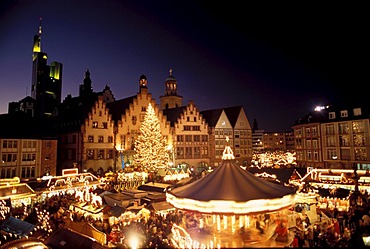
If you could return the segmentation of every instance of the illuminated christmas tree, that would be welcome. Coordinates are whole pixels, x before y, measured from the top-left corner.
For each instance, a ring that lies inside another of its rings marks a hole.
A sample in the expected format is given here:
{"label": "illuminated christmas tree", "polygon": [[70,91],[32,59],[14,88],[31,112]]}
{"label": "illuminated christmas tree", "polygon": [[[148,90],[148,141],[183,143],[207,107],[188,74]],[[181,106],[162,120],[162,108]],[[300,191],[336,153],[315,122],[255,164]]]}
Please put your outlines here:
{"label": "illuminated christmas tree", "polygon": [[138,137],[135,142],[135,153],[133,158],[135,165],[140,166],[144,170],[148,172],[152,171],[156,171],[156,169],[163,167],[167,167],[169,160],[169,155],[166,149],[166,142],[161,132],[159,120],[155,113],[154,109],[150,103],[149,104],[144,119],[140,127],[140,133]]}

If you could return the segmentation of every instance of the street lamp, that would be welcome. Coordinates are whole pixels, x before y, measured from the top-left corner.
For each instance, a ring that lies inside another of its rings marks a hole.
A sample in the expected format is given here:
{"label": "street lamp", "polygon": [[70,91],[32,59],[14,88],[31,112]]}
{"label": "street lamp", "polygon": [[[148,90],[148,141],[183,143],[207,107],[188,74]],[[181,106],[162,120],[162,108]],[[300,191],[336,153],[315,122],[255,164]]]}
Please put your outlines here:
{"label": "street lamp", "polygon": [[114,134],[113,141],[114,157],[113,168],[113,172],[116,172],[117,156],[118,151],[117,151],[116,147],[116,143],[117,139],[116,139],[118,131],[116,127],[113,132]]}

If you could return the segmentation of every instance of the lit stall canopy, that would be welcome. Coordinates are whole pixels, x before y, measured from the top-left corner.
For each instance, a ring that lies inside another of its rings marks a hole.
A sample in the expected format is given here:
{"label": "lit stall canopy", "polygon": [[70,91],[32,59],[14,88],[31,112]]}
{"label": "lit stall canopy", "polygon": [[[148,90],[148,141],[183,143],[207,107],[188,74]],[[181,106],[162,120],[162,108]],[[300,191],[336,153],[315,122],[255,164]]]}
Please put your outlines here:
{"label": "lit stall canopy", "polygon": [[4,185],[0,184],[0,200],[6,200],[10,199],[11,205],[14,208],[22,207],[24,205],[28,205],[32,204],[33,199],[36,198],[36,193],[25,183],[17,183],[19,184],[14,184]]}
{"label": "lit stall canopy", "polygon": [[307,174],[301,178],[299,182],[308,182],[312,185],[319,188],[325,188],[329,189],[336,188],[341,188],[351,190],[355,190],[356,182],[356,178],[357,180],[358,188],[360,191],[365,190],[370,191],[370,175],[369,170],[349,169],[323,169],[307,168]]}
{"label": "lit stall canopy", "polygon": [[227,215],[236,214],[254,214],[278,211],[294,206],[296,190],[290,187],[270,182],[255,176],[234,163],[232,159],[234,159],[230,146],[226,146],[221,164],[209,174],[201,178],[196,181],[183,186],[168,190],[166,196],[167,201],[175,207],[180,209],[199,212],[205,214],[223,214]]}

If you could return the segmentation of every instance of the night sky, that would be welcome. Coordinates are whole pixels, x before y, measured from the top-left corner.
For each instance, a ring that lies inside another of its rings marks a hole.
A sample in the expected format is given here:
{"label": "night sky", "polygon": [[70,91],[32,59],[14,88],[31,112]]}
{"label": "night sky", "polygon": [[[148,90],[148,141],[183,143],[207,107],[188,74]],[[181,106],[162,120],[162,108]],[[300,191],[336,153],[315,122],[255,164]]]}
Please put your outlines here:
{"label": "night sky", "polygon": [[31,81],[33,36],[38,32],[39,18],[42,17],[42,34],[41,43],[42,51],[48,53],[48,65],[54,60],[63,64],[62,101],[68,93],[76,97],[86,69],[90,71],[94,91],[102,91],[107,84],[117,100],[137,94],[139,89],[138,82],[141,74],[147,75],[149,91],[159,104],[159,96],[163,95],[165,90],[164,82],[171,67],[178,83],[178,94],[183,96],[183,106],[192,99],[200,110],[242,105],[251,124],[256,117],[260,128],[269,131],[289,131],[296,120],[304,116],[317,105],[332,104],[361,104],[370,102],[365,98],[369,95],[363,88],[369,83],[368,65],[369,53],[369,21],[364,2],[340,2],[262,1],[173,1],[73,0],[69,1],[31,0],[3,0],[0,4],[0,113],[7,113],[9,102],[18,101],[30,94]]}

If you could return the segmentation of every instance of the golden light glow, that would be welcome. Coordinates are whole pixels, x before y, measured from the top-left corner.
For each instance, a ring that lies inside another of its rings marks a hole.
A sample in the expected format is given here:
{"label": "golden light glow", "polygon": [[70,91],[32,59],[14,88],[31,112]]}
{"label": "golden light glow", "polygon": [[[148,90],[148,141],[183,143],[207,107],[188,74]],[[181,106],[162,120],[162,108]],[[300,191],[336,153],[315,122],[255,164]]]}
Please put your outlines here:
{"label": "golden light glow", "polygon": [[8,186],[12,184],[19,184],[20,182],[20,178],[18,177],[14,177],[12,178],[8,178],[0,179],[0,185],[6,185]]}
{"label": "golden light glow", "polygon": [[295,202],[298,203],[306,203],[310,204],[313,203],[317,203],[317,198],[320,196],[314,192],[310,193],[308,193],[298,192],[295,197]]}
{"label": "golden light glow", "polygon": [[283,196],[282,198],[268,199],[262,199],[252,200],[244,202],[240,202],[219,200],[201,201],[185,198],[178,198],[168,192],[166,194],[166,200],[176,208],[196,211],[202,213],[215,214],[245,214],[252,213],[269,212],[276,211],[293,206],[295,202],[295,194]]}

